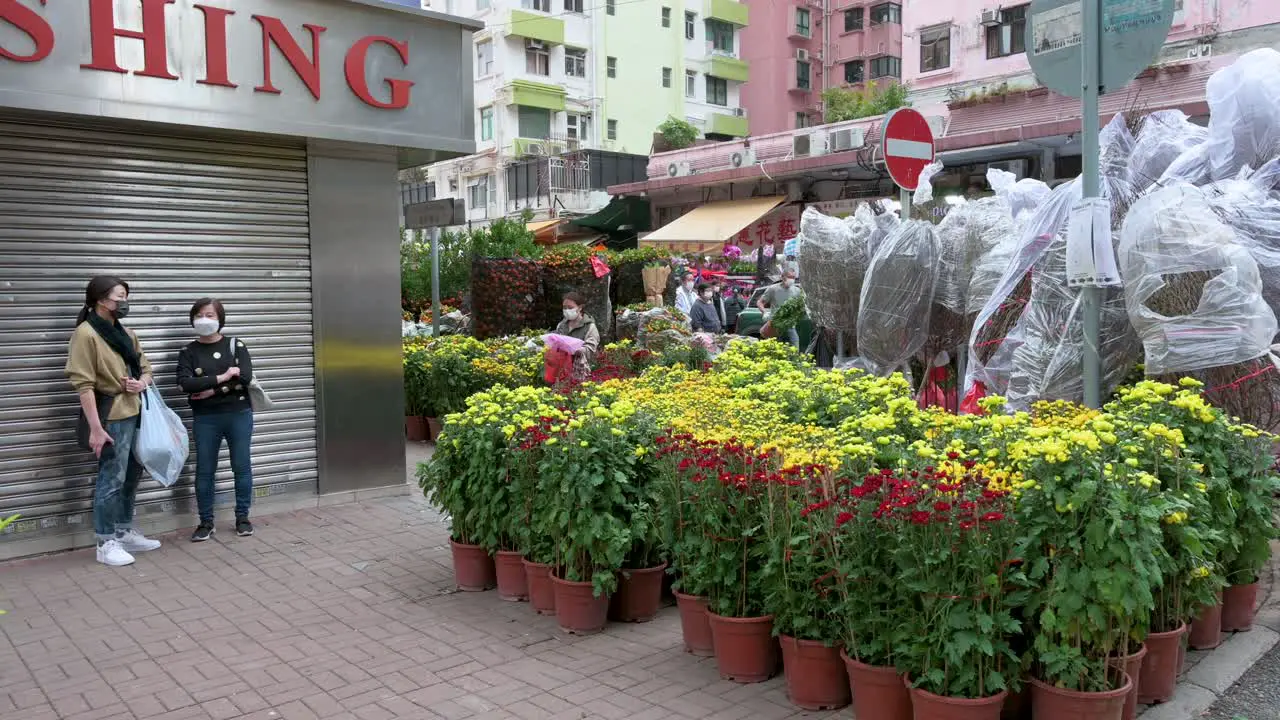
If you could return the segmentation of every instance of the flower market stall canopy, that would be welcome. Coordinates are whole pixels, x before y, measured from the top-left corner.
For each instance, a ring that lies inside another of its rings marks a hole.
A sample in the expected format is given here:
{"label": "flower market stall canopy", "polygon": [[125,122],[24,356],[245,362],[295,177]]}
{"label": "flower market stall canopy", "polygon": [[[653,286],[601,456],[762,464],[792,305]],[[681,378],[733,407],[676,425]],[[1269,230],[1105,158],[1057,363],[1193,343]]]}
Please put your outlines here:
{"label": "flower market stall canopy", "polygon": [[[771,196],[710,203],[699,206],[665,226],[640,239],[641,246],[660,246],[679,252],[700,252],[720,247],[730,240],[739,245],[753,244],[756,239],[748,233],[748,238],[739,238],[740,235],[786,200],[785,196]],[[761,239],[770,244],[780,239],[769,232]],[[797,221],[792,230],[793,237],[798,228]]]}
{"label": "flower market stall canopy", "polygon": [[527,223],[526,228],[533,233],[537,244],[549,246],[567,243],[593,244],[604,235],[600,232],[571,223],[569,219],[564,217]]}

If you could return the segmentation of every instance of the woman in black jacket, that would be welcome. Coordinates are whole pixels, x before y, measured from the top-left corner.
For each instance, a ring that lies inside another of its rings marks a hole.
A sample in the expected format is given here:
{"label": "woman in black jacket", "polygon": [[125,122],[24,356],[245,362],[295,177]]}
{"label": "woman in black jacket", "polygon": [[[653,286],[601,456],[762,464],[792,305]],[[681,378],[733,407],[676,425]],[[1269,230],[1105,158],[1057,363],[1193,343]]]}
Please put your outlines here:
{"label": "woman in black jacket", "polygon": [[214,533],[215,478],[220,450],[224,439],[228,447],[235,483],[235,532],[243,538],[255,533],[249,518],[253,489],[250,449],[254,420],[249,388],[253,376],[251,356],[242,341],[224,336],[221,332],[226,320],[224,305],[216,299],[202,298],[195,303],[190,312],[190,321],[199,337],[181,350],[178,357],[177,380],[182,391],[189,394],[193,415],[193,432],[196,450],[196,490],[199,524],[191,539],[194,543],[208,540]]}
{"label": "woman in black jacket", "polygon": [[693,304],[689,315],[692,331],[701,332],[719,334],[723,331],[718,311],[712,302],[713,298],[713,292],[710,286],[703,284],[698,287],[698,298]]}

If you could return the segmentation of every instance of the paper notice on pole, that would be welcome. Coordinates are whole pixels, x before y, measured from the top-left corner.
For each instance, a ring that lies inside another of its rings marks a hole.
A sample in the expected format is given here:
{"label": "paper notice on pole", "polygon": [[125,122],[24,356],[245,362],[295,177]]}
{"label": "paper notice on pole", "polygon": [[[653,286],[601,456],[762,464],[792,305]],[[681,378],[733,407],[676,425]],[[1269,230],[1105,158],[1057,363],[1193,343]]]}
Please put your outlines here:
{"label": "paper notice on pole", "polygon": [[1082,31],[1083,25],[1081,4],[1075,3],[1035,13],[1031,16],[1032,34],[1032,43],[1030,50],[1033,55],[1041,55],[1069,49],[1080,45],[1083,37]]}
{"label": "paper notice on pole", "polygon": [[1117,266],[1111,231],[1111,203],[1102,198],[1088,198],[1073,206],[1068,223],[1066,266],[1069,287],[1097,286],[1119,286],[1121,281]]}

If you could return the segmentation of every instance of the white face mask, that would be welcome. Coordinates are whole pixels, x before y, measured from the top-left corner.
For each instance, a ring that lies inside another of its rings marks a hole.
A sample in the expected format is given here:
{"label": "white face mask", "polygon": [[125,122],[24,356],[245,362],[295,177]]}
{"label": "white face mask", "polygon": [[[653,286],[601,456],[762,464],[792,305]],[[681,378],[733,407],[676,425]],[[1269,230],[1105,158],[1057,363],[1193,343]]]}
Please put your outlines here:
{"label": "white face mask", "polygon": [[564,318],[569,321],[576,320],[579,316],[579,311],[576,309],[564,309],[563,312]]}
{"label": "white face mask", "polygon": [[794,280],[790,279],[784,279],[783,281],[783,285],[785,288],[789,288],[793,286],[794,282]]}
{"label": "white face mask", "polygon": [[691,291],[694,287],[694,283],[685,283],[684,287],[687,291]]}
{"label": "white face mask", "polygon": [[200,317],[194,320],[192,324],[194,329],[200,337],[209,337],[219,332],[219,323],[216,319]]}

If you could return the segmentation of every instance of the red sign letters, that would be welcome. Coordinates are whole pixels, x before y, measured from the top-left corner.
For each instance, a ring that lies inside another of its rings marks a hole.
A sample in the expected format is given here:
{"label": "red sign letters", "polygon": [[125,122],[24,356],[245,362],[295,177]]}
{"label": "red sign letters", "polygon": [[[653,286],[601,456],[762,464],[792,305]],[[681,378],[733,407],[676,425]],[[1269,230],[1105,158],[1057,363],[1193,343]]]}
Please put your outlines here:
{"label": "red sign letters", "polygon": [[[87,4],[90,40],[90,58],[82,69],[135,75],[177,81],[179,76],[170,72],[167,56],[166,10],[175,0],[126,0],[140,2],[142,13],[141,30],[119,28],[114,21],[114,0],[84,0]],[[280,90],[273,82],[273,46],[317,101],[321,96],[321,37],[327,28],[309,23],[301,24],[309,42],[309,50],[305,50],[293,33],[280,18],[255,14],[250,17],[260,28],[262,55],[261,83],[254,87],[255,92],[279,94]],[[413,81],[401,78],[382,78],[390,93],[386,100],[374,97],[366,70],[368,54],[375,45],[386,45],[392,49],[407,68],[409,60],[409,42],[383,36],[371,35],[360,38],[345,52],[344,73],[346,82],[352,93],[368,106],[395,111],[409,106]],[[16,0],[0,0],[0,22],[8,23],[30,39],[32,49],[19,51],[0,46],[0,58],[23,63],[41,62],[51,54],[56,40],[53,27],[39,13]],[[239,87],[229,76],[228,49],[228,19],[235,14],[235,10],[195,3],[204,20],[205,65],[203,78],[196,80],[200,84],[233,88]],[[116,50],[116,37],[141,41],[143,48],[143,67],[129,69],[119,66]]]}

